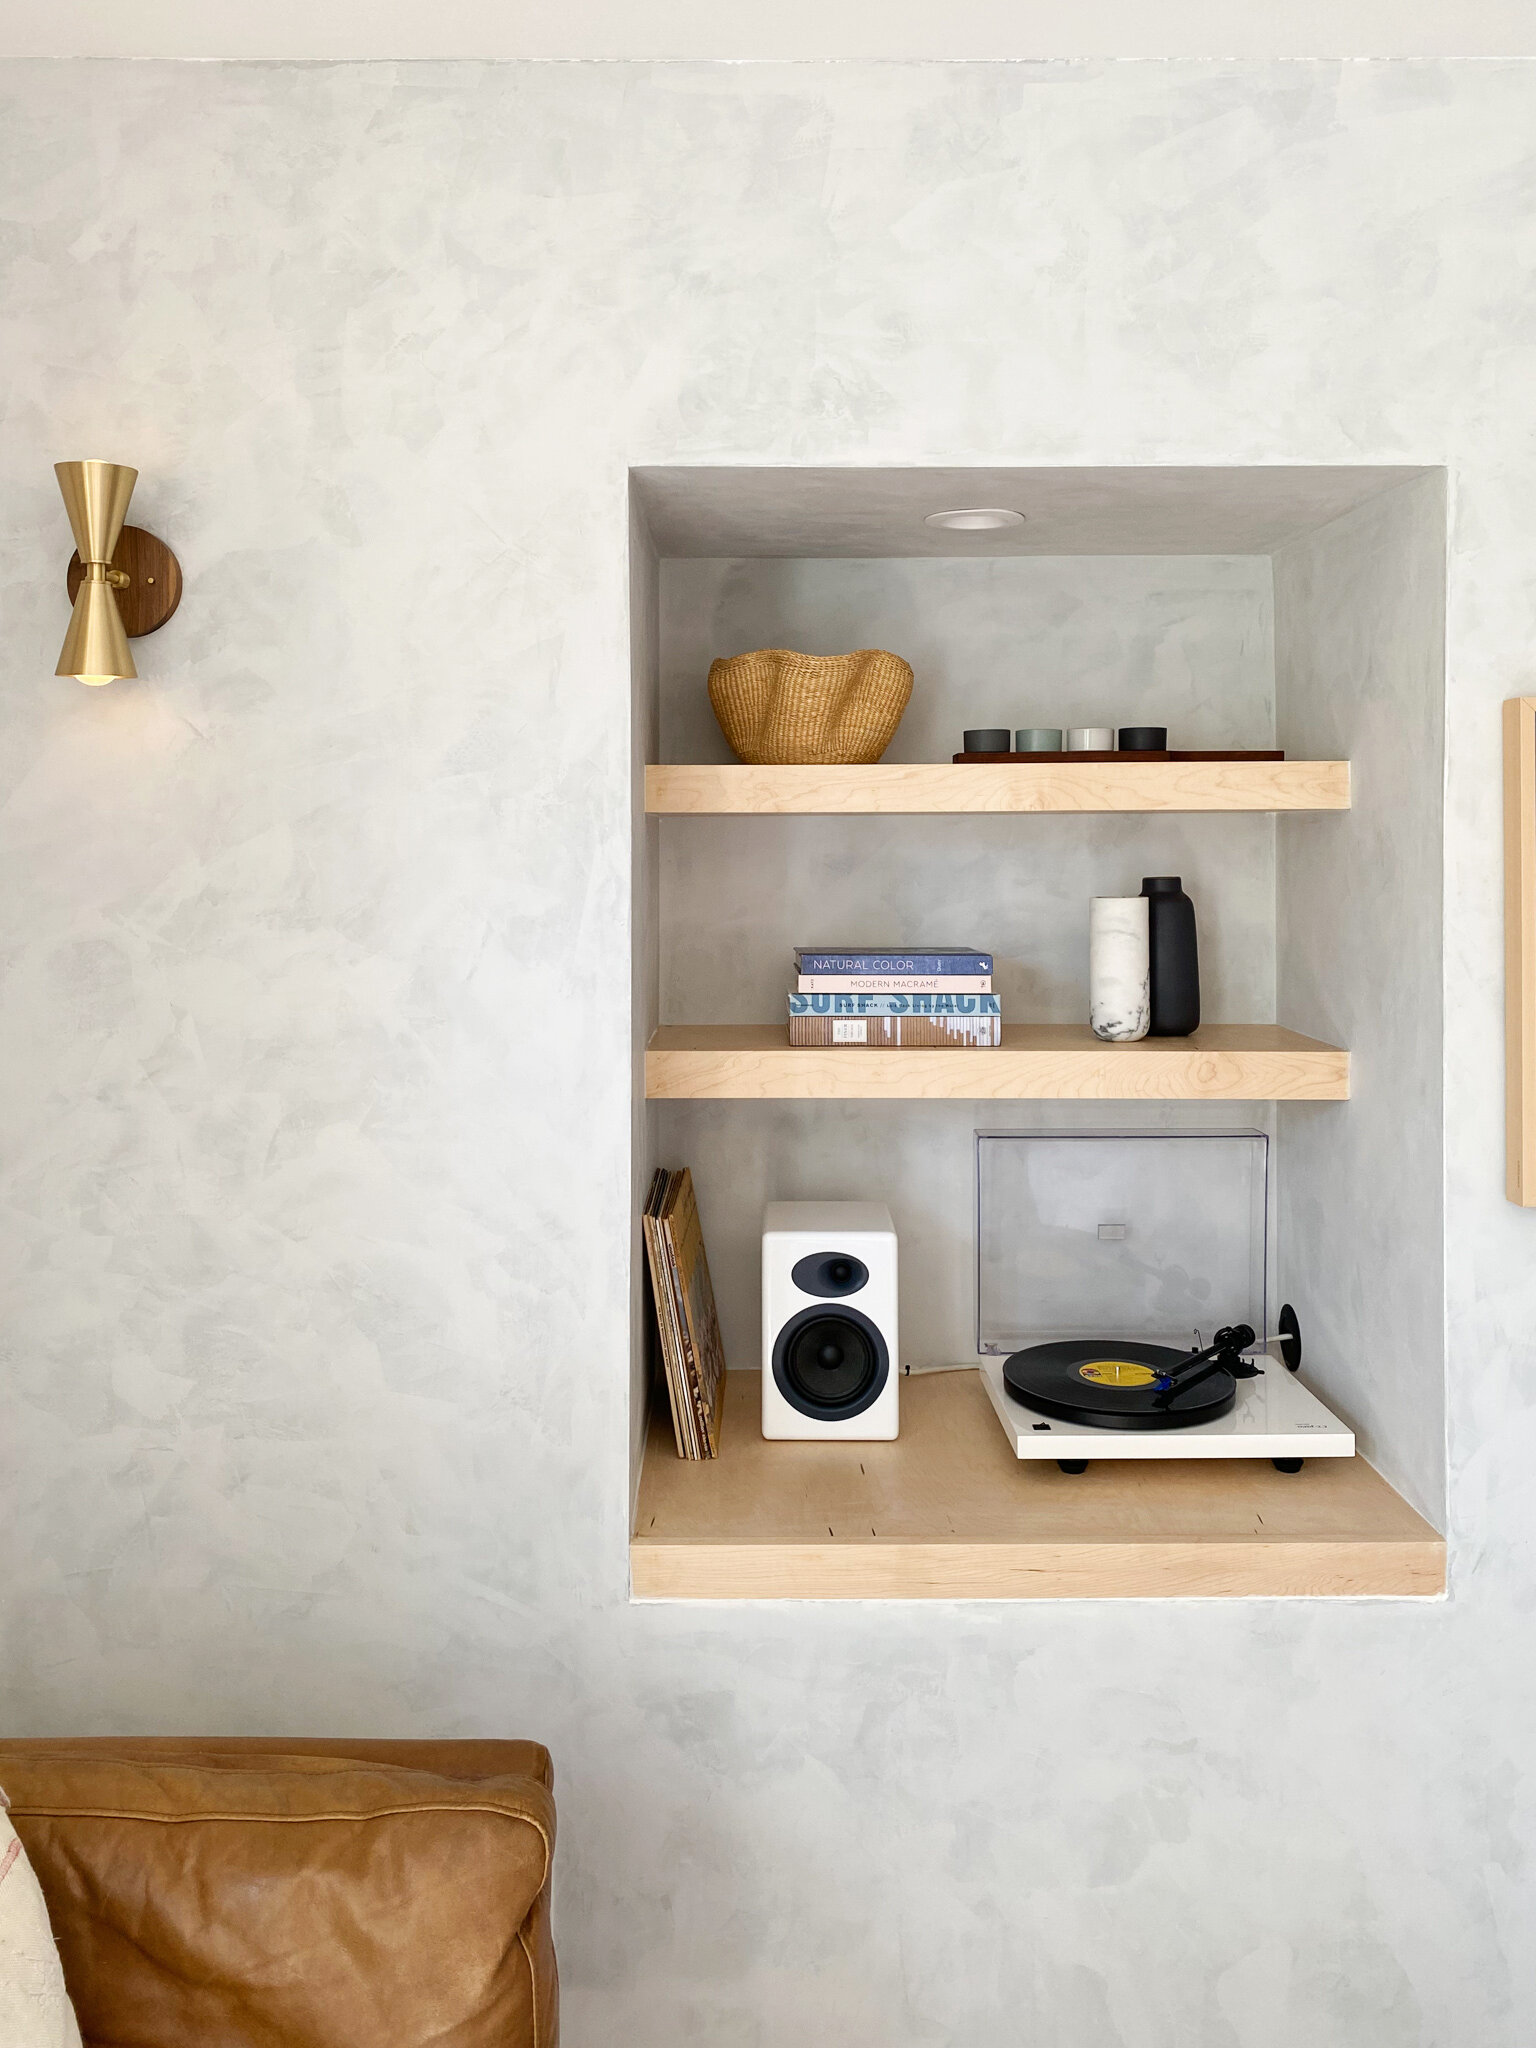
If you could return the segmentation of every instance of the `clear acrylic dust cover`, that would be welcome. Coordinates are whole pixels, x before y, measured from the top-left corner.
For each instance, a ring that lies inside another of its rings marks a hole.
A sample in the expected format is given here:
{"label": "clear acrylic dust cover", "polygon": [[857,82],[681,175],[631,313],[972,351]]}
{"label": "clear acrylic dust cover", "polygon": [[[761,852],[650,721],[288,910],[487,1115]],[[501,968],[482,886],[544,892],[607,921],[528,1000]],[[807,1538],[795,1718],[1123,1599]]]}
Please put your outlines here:
{"label": "clear acrylic dust cover", "polygon": [[1262,1346],[1268,1339],[1269,1138],[1259,1130],[976,1133],[977,1350],[984,1355],[1005,1355],[1028,1345],[1063,1338],[1124,1338],[1184,1347],[1211,1341],[1218,1326],[1250,1322]]}

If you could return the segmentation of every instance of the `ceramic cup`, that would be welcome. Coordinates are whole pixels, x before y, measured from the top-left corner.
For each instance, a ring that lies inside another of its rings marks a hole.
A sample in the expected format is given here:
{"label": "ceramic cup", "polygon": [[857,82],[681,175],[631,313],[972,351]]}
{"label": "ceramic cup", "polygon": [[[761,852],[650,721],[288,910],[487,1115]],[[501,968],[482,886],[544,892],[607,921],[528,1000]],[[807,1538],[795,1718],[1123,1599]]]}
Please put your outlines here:
{"label": "ceramic cup", "polygon": [[1050,753],[1063,751],[1063,730],[1059,728],[1022,728],[1015,732],[1015,751],[1022,753]]}
{"label": "ceramic cup", "polygon": [[1168,744],[1167,728],[1152,726],[1136,726],[1118,729],[1118,750],[1124,752],[1151,752],[1166,751]]}
{"label": "ceramic cup", "polygon": [[1113,728],[1069,728],[1067,735],[1067,751],[1115,751],[1115,733]]}
{"label": "ceramic cup", "polygon": [[1008,753],[1011,749],[1012,734],[1010,729],[1000,728],[967,729],[963,734],[964,751],[968,753]]}
{"label": "ceramic cup", "polygon": [[1142,897],[1093,897],[1090,912],[1090,1022],[1093,1033],[1102,1039],[1119,1042],[1143,1039],[1150,1029],[1151,1017],[1148,898]]}

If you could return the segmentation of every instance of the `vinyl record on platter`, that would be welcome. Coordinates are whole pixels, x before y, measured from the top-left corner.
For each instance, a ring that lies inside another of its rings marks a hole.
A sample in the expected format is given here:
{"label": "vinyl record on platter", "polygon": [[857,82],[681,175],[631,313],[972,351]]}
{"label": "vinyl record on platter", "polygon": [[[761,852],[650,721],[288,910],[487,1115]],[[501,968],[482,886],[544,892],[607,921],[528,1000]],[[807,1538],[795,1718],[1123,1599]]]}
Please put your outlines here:
{"label": "vinyl record on platter", "polygon": [[1236,1403],[1236,1379],[1221,1366],[1175,1392],[1166,1406],[1158,1398],[1168,1387],[1167,1372],[1183,1363],[1190,1354],[1130,1340],[1071,1340],[1036,1345],[1010,1355],[1004,1367],[1004,1381],[1010,1395],[1032,1411],[1078,1426],[1128,1430],[1163,1430],[1213,1421],[1229,1413]]}

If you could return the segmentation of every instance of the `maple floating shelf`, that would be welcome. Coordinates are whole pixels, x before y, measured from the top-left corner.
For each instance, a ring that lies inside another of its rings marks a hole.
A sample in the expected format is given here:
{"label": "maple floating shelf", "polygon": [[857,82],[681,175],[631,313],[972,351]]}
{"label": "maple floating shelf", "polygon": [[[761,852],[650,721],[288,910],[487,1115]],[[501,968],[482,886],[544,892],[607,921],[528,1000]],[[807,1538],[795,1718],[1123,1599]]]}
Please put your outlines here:
{"label": "maple floating shelf", "polygon": [[735,764],[648,765],[645,772],[646,812],[659,815],[1172,813],[1326,811],[1348,810],[1352,798],[1348,761],[1256,761],[1188,762],[1118,760],[1106,762],[879,764],[847,766],[759,766]]}
{"label": "maple floating shelf", "polygon": [[662,1026],[652,1035],[645,1055],[646,1096],[658,1100],[809,1099],[1345,1100],[1349,1094],[1349,1052],[1276,1025],[1212,1025],[1187,1038],[1150,1038],[1120,1045],[1096,1039],[1087,1026],[1004,1025],[1001,1048],[934,1048],[791,1047],[779,1026]]}
{"label": "maple floating shelf", "polygon": [[630,1551],[632,1593],[640,1599],[828,1599],[1218,1596],[1438,1596],[1445,1588],[1445,1542],[1362,1457],[1311,1461],[1295,1474],[1278,1473],[1268,1461],[1096,1461],[1073,1477],[1012,1455],[975,1370],[906,1375],[900,1384],[901,1434],[894,1443],[765,1443],[760,1434],[758,1373],[728,1372],[720,1457],[703,1463],[678,1460],[665,1412],[653,1415]]}

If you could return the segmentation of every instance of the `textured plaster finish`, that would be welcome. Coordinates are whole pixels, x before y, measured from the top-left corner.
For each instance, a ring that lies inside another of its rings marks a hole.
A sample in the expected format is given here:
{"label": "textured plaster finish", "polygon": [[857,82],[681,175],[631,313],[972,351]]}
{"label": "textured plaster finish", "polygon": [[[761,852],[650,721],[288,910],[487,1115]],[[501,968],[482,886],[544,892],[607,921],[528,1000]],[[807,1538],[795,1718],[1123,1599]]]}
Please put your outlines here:
{"label": "textured plaster finish", "polygon": [[46,9],[24,0],[0,0],[0,52],[7,56],[308,59],[491,58],[503,59],[908,60],[1085,58],[1512,57],[1536,55],[1536,34],[1523,0],[1463,0],[1453,11],[1436,0],[1291,0],[1284,9],[1233,9],[1227,0],[1010,0],[951,0],[942,10],[923,0],[852,0],[831,9],[817,0],[783,0],[771,9],[750,0],[722,0],[701,9],[694,0],[567,0],[558,8],[523,0],[440,0],[431,10],[396,0],[267,0],[257,9],[227,0],[156,0],[152,7],[122,9],[103,0],[52,0]]}
{"label": "textured plaster finish", "polygon": [[668,1163],[688,1162],[697,1184],[728,1361],[755,1370],[761,1359],[760,1271],[762,1211],[769,1200],[867,1199],[874,1190],[890,1205],[898,1234],[902,1365],[917,1370],[976,1362],[974,1133],[978,1130],[1273,1128],[1267,1105],[1216,1104],[1193,1111],[1183,1105],[927,1103],[853,1104],[657,1105],[660,1152]]}
{"label": "textured plaster finish", "polygon": [[[1158,818],[668,819],[662,833],[661,1021],[758,1022],[781,1015],[795,944],[972,943],[992,949],[1006,1015],[1060,1023],[1087,1018],[1087,903],[1093,894],[1135,894],[1145,873],[1181,873],[1201,907],[1207,1011],[1213,1022],[1274,1019],[1274,824],[1268,817]],[[827,654],[871,645],[891,648],[914,665],[914,692],[886,760],[947,760],[970,726],[1161,723],[1188,746],[1272,746],[1275,720],[1269,560],[1068,559],[1003,561],[665,562],[662,568],[662,745],[667,760],[731,760],[704,690],[710,658],[768,644]]]}
{"label": "textured plaster finish", "polygon": [[[1135,894],[1147,873],[1180,873],[1199,908],[1205,1012],[1213,1022],[1275,1020],[1275,831],[1271,818],[1118,817],[661,820],[661,1022],[762,1022],[782,1015],[795,944],[974,943],[992,949],[1005,1019],[1088,1021],[1088,904],[1093,895]],[[661,567],[662,753],[670,760],[731,760],[704,688],[711,658],[773,643],[824,653],[885,645],[914,664],[914,695],[885,759],[946,760],[970,725],[1166,723],[1189,746],[1271,746],[1275,727],[1271,571],[1268,558],[1077,558],[1007,560],[665,561]],[[689,1163],[697,1179],[730,1359],[749,1368],[758,1364],[760,1227],[767,1200],[853,1196],[877,1184],[902,1242],[902,1355],[914,1367],[974,1356],[972,1133],[979,1123],[1009,1127],[1039,1111],[959,1102],[922,1111],[848,1104],[830,1113],[721,1104],[706,1114],[667,1105],[658,1118],[665,1159]],[[1125,1105],[1097,1104],[1075,1121],[1122,1127]],[[1209,1125],[1209,1112],[1193,1108],[1165,1120]],[[1263,1123],[1268,1112],[1255,1104],[1237,1120]]]}
{"label": "textured plaster finish", "polygon": [[[1266,554],[1417,474],[1411,467],[1265,466],[1050,467],[754,469],[721,465],[642,468],[636,472],[637,495],[658,551],[668,557],[966,557]],[[931,512],[978,504],[1020,511],[1023,524],[963,532],[926,525]]]}
{"label": "textured plaster finish", "polygon": [[1281,1242],[1311,1362],[1373,1459],[1437,1524],[1444,1519],[1444,1268],[1435,1251],[1443,1238],[1442,817],[1446,532],[1444,479],[1437,475],[1397,489],[1281,551],[1275,561],[1277,683],[1281,738],[1290,751],[1355,762],[1352,810],[1325,818],[1279,820],[1277,979],[1286,1023],[1351,1049],[1351,1103],[1332,1123],[1312,1104],[1279,1107]]}
{"label": "textured plaster finish", "polygon": [[660,622],[660,567],[644,516],[632,491],[629,508],[631,696],[631,829],[635,855],[631,877],[631,1193],[629,1379],[629,1460],[631,1497],[637,1493],[642,1469],[654,1359],[651,1332],[654,1310],[647,1292],[646,1261],[640,1220],[655,1166],[656,1112],[645,1098],[643,1075],[645,1045],[659,1010],[659,820],[647,817],[644,808],[644,765],[661,759]]}
{"label": "textured plaster finish", "polygon": [[[1535,409],[1536,75],[1520,66],[174,70],[146,65],[3,73],[4,469],[0,1150],[8,1400],[22,1454],[6,1491],[5,1721],[12,1727],[540,1733],[562,1770],[559,1928],[571,2044],[1009,2048],[1024,2037],[1094,2048],[1524,2048],[1536,2026],[1529,1850],[1536,1224],[1502,1201],[1499,699],[1536,682],[1536,485],[1524,423]],[[1451,470],[1445,1043],[1452,1598],[1446,1603],[631,1608],[624,1600],[631,1221],[630,813],[625,473],[631,462],[1446,462]],[[88,694],[53,681],[66,542],[48,463],[90,451],[140,463],[139,518],[178,544],[188,595],[133,688]],[[572,1003],[557,1029],[518,1006],[530,976]]]}

